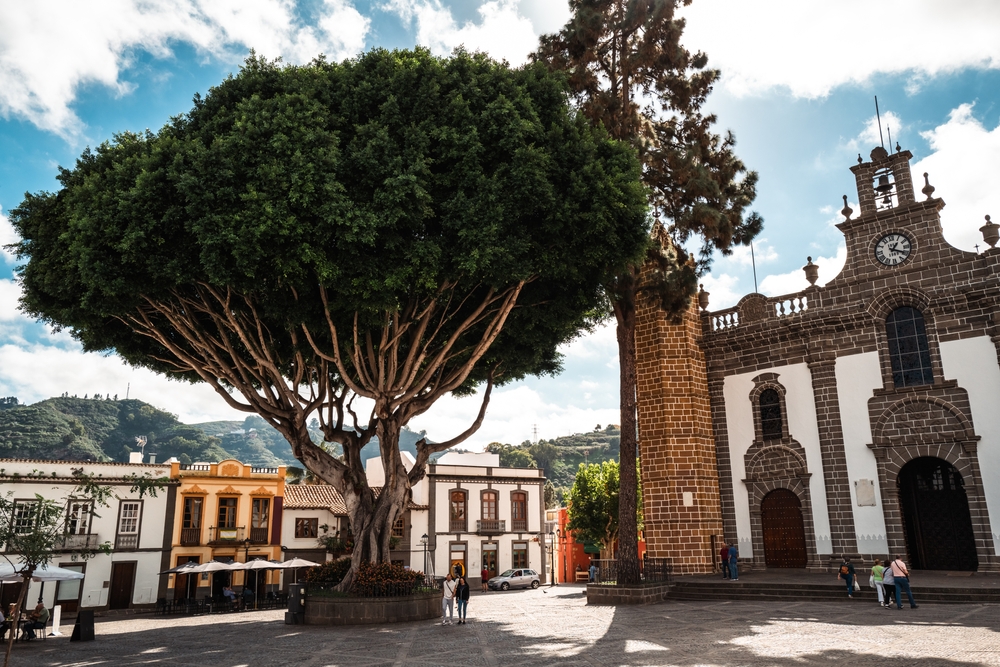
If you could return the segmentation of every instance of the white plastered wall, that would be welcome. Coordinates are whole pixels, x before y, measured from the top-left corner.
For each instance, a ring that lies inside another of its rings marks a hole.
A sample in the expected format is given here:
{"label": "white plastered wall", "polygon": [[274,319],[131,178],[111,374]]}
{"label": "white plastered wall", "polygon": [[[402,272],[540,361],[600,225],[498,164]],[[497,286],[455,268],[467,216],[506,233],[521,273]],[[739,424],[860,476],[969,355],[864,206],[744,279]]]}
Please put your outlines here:
{"label": "white plastered wall", "polygon": [[981,438],[978,444],[978,455],[984,493],[990,518],[995,552],[1000,538],[1000,367],[997,363],[997,351],[989,337],[982,336],[968,339],[942,342],[940,348],[945,379],[953,379],[968,392],[975,431]]}
{"label": "white plastered wall", "polygon": [[790,436],[800,443],[805,451],[810,477],[810,494],[818,553],[830,553],[830,531],[823,474],[823,469],[811,376],[808,367],[805,363],[766,369],[730,376],[725,379],[723,393],[725,402],[738,540],[741,559],[753,557],[749,502],[747,488],[743,480],[746,474],[744,458],[754,439],[753,406],[749,398],[754,386],[753,378],[764,373],[777,373],[779,382],[785,389],[786,417]]}
{"label": "white plastered wall", "polygon": [[[884,518],[879,485],[877,463],[873,453],[868,445],[873,441],[867,403],[875,391],[883,386],[878,352],[871,352],[838,357],[835,368],[842,429],[858,551],[867,554],[880,554],[888,551]],[[874,483],[876,505],[860,507],[858,503],[857,488],[859,480],[870,480]]]}

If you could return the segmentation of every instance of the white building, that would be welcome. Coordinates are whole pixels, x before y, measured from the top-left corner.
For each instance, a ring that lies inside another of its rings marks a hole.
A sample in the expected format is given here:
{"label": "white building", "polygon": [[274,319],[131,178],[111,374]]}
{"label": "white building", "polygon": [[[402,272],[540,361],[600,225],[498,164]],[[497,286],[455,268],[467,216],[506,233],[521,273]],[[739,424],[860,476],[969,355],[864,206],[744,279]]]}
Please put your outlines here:
{"label": "white building", "polygon": [[[170,542],[176,497],[176,483],[167,483],[153,496],[132,491],[132,477],[168,478],[170,465],[14,459],[1,459],[0,464],[0,489],[16,503],[24,505],[34,502],[37,495],[65,504],[67,515],[66,551],[57,554],[50,564],[84,573],[84,579],[46,584],[32,583],[27,597],[32,605],[41,594],[47,608],[60,604],[65,614],[81,609],[127,609],[139,606],[151,606],[166,593],[167,578],[157,573],[169,567]],[[107,508],[71,499],[81,473],[98,478],[100,483],[114,489]],[[113,552],[84,560],[70,554],[72,550],[95,548],[109,542]],[[4,608],[16,598],[20,585],[7,584],[0,595]],[[16,554],[2,553],[16,563]]]}

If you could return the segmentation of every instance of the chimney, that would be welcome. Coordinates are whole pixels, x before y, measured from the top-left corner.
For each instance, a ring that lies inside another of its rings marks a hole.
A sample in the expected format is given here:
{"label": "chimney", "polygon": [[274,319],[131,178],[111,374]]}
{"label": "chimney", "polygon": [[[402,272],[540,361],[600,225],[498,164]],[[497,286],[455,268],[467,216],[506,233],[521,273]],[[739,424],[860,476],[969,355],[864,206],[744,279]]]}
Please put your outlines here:
{"label": "chimney", "polygon": [[156,463],[156,453],[151,453],[149,456],[148,463],[152,465]]}
{"label": "chimney", "polygon": [[141,464],[142,462],[143,456],[142,452],[130,452],[129,457],[129,464]]}

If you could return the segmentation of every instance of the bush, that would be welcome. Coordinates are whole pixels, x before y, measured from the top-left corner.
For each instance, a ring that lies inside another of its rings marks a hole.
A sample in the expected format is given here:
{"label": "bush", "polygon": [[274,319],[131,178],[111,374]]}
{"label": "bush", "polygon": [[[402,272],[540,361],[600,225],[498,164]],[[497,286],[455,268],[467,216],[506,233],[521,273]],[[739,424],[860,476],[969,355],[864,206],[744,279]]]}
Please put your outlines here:
{"label": "bush", "polygon": [[305,577],[305,581],[310,584],[325,586],[335,586],[341,582],[351,567],[351,558],[344,558],[328,562],[318,567],[312,568],[308,571]]}
{"label": "bush", "polygon": [[390,563],[362,563],[352,586],[352,594],[367,597],[378,597],[404,595],[411,595],[423,578],[423,572],[407,569],[402,565]]}

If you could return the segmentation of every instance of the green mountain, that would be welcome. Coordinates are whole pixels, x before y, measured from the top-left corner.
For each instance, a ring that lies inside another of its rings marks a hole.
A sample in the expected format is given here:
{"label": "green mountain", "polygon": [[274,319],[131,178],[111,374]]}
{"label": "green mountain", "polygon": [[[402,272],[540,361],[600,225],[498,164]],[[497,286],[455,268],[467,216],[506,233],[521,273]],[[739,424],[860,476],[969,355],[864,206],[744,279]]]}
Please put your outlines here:
{"label": "green mountain", "polygon": [[592,432],[575,434],[548,440],[541,440],[533,444],[529,440],[519,445],[507,445],[500,443],[492,443],[487,446],[488,450],[500,454],[501,464],[515,466],[534,465],[545,470],[545,476],[558,489],[567,489],[572,486],[578,468],[581,463],[598,463],[608,460],[618,460],[620,440],[620,429],[618,425],[609,425],[603,428],[599,426]]}

